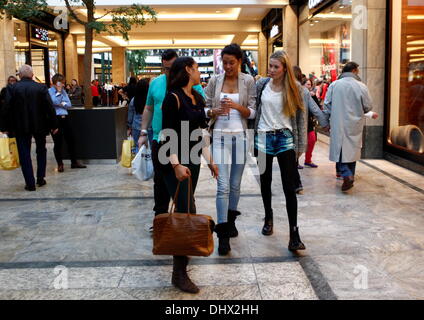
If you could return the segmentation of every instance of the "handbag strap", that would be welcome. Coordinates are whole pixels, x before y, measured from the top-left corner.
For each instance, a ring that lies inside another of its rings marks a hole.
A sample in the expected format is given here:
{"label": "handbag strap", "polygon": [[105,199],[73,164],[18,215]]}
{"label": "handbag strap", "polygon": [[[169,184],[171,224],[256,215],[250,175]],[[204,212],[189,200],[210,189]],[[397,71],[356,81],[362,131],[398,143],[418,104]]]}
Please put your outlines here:
{"label": "handbag strap", "polygon": [[[191,214],[190,209],[191,211],[191,196],[193,188],[192,185],[192,180],[190,176],[188,179],[189,180],[188,183],[189,184],[188,189],[188,194],[187,198],[188,202],[187,201],[188,207],[188,213]],[[180,189],[181,182],[179,180],[177,187],[174,197],[171,207],[170,214],[171,214],[175,213],[175,209]]]}

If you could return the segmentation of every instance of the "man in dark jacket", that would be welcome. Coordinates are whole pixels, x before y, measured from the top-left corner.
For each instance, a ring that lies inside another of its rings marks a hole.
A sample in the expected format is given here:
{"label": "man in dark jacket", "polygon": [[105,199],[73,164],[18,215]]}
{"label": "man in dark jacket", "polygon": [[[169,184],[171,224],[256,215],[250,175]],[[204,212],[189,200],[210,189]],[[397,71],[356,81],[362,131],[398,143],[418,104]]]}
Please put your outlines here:
{"label": "man in dark jacket", "polygon": [[9,76],[6,87],[2,88],[0,92],[0,133],[2,130],[2,128],[6,126],[7,120],[6,118],[5,120],[5,102],[7,87],[10,86],[14,85],[17,81],[17,78],[13,76]]}
{"label": "man in dark jacket", "polygon": [[33,76],[32,66],[24,65],[19,69],[19,74],[21,81],[12,86],[7,88],[5,103],[5,114],[7,123],[4,130],[14,134],[16,138],[21,166],[26,184],[25,189],[29,191],[36,191],[35,181],[31,158],[31,147],[32,137],[34,137],[36,143],[37,165],[37,185],[40,187],[46,184],[45,178],[47,157],[46,141],[46,137],[50,132],[57,133],[57,123],[56,114],[47,87],[32,80]]}

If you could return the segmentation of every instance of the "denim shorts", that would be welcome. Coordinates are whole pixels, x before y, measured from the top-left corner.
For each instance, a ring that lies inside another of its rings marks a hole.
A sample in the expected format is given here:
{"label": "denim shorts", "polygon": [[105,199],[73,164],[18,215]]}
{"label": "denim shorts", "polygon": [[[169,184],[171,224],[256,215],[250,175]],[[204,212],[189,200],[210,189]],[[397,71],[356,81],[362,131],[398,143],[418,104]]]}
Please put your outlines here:
{"label": "denim shorts", "polygon": [[270,133],[260,132],[255,135],[255,149],[263,153],[275,156],[283,152],[291,150],[295,150],[294,138],[292,132],[288,129],[284,129],[283,131],[275,133]]}

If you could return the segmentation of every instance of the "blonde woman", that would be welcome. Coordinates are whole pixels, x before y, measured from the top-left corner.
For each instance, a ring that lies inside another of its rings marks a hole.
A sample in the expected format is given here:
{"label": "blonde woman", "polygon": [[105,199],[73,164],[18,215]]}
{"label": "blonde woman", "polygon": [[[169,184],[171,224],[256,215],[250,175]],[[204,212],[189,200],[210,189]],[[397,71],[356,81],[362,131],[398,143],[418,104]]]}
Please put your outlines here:
{"label": "blonde woman", "polygon": [[271,55],[269,65],[269,78],[260,79],[257,83],[257,114],[255,122],[255,152],[260,172],[261,190],[265,211],[265,222],[262,232],[266,237],[273,234],[273,211],[271,203],[272,199],[271,185],[272,181],[272,169],[274,157],[276,157],[279,163],[290,227],[289,251],[305,250],[305,246],[300,239],[297,221],[297,198],[295,188],[297,166],[296,163],[301,154],[305,152],[307,144],[307,127],[305,109],[302,95],[310,93],[305,93],[297,82],[294,74],[292,65],[287,54],[283,51],[278,51]]}

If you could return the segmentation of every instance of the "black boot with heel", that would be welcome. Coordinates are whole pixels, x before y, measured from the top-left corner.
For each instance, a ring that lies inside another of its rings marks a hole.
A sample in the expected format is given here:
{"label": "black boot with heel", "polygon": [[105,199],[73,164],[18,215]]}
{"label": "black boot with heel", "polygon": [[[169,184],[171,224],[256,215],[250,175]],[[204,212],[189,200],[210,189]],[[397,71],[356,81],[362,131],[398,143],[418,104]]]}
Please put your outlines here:
{"label": "black boot with heel", "polygon": [[194,284],[188,276],[187,271],[188,260],[189,260],[187,256],[173,256],[173,264],[172,283],[174,286],[182,291],[194,294],[198,293],[200,291],[198,287]]}
{"label": "black boot with heel", "polygon": [[273,233],[273,211],[271,210],[270,212],[266,213],[265,217],[264,221],[265,220],[264,226],[262,230],[262,234],[265,236],[271,236]]}
{"label": "black boot with heel", "polygon": [[297,251],[306,250],[306,248],[304,244],[302,242],[300,238],[299,232],[299,228],[297,226],[295,227],[290,227],[290,240],[288,248],[291,251]]}
{"label": "black boot with heel", "polygon": [[229,236],[230,238],[234,238],[238,237],[238,231],[235,224],[237,217],[241,215],[241,212],[233,210],[228,210],[228,216],[229,232]]}
{"label": "black boot with heel", "polygon": [[226,256],[231,251],[230,242],[230,234],[229,230],[230,228],[229,223],[223,223],[215,226],[215,231],[217,234],[219,241],[219,243],[218,252],[220,256]]}

